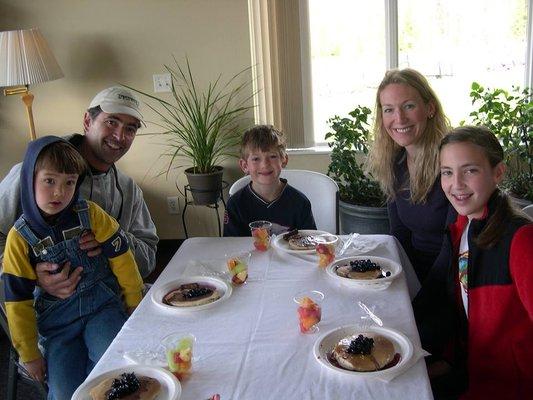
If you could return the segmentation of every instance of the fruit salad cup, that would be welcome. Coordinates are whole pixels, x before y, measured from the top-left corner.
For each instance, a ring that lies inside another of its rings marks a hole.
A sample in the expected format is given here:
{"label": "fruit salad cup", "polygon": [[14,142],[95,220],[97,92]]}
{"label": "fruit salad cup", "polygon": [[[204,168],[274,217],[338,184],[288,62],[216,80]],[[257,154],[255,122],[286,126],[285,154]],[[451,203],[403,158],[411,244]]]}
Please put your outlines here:
{"label": "fruit salad cup", "polygon": [[180,380],[188,378],[191,372],[193,357],[193,348],[196,338],[191,334],[179,334],[175,333],[167,336],[162,340],[162,345],[164,348],[167,362],[169,370]]}
{"label": "fruit salad cup", "polygon": [[299,293],[293,299],[298,305],[297,311],[298,315],[300,332],[305,334],[310,333],[314,333],[318,331],[318,324],[321,319],[321,305],[320,305],[324,298],[324,294],[321,292],[313,290]]}
{"label": "fruit salad cup", "polygon": [[321,241],[316,245],[316,251],[318,255],[318,267],[325,268],[335,260],[335,254],[336,246],[338,241],[338,237],[332,235],[330,236],[324,236],[320,237]]}
{"label": "fruit salad cup", "polygon": [[251,256],[251,252],[246,252],[242,253],[236,254],[226,256],[226,262],[229,272],[231,276],[232,283],[235,285],[242,285],[247,280],[248,274],[248,266]]}
{"label": "fruit salad cup", "polygon": [[251,230],[251,234],[253,238],[255,248],[259,251],[267,251],[270,245],[270,237],[271,233],[272,223],[268,221],[255,221],[248,224]]}

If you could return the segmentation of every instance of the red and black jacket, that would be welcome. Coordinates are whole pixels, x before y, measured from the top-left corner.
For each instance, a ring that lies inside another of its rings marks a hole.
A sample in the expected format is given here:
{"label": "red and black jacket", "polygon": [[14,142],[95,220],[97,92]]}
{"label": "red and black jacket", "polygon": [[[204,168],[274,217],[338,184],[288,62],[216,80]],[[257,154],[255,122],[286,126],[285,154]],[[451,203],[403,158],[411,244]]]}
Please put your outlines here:
{"label": "red and black jacket", "polygon": [[494,199],[490,200],[487,211],[487,217],[480,220],[472,220],[468,234],[469,253],[468,276],[468,319],[465,313],[458,280],[457,252],[461,235],[468,221],[466,217],[460,216],[448,229],[441,253],[432,270],[431,282],[413,303],[423,345],[428,351],[447,360],[458,369],[468,371],[468,389],[464,397],[469,399],[488,398],[526,398],[533,393],[533,225],[527,220],[519,217],[511,219],[501,227],[502,235],[497,244],[487,249],[481,249],[475,244],[475,239],[483,229],[493,211]]}

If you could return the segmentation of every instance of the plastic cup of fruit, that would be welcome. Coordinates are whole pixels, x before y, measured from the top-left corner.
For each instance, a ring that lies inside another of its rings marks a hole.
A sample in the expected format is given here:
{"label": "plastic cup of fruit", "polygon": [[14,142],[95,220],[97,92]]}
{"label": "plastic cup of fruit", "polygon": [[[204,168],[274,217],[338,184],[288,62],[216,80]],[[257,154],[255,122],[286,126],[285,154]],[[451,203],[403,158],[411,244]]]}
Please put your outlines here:
{"label": "plastic cup of fruit", "polygon": [[164,349],[168,367],[171,373],[173,373],[180,381],[189,377],[191,372],[193,359],[193,350],[196,339],[194,335],[185,333],[173,333],[163,338],[161,344]]}
{"label": "plastic cup of fruit", "polygon": [[268,221],[253,221],[249,225],[254,242],[254,247],[259,251],[267,251],[270,245],[270,237],[271,233],[272,223]]}
{"label": "plastic cup of fruit", "polygon": [[338,240],[338,236],[328,235],[324,235],[319,238],[320,242],[315,247],[318,257],[318,267],[325,268],[335,260],[335,251]]}
{"label": "plastic cup of fruit", "polygon": [[298,305],[297,311],[300,331],[302,334],[315,333],[319,331],[318,324],[321,319],[321,304],[324,298],[324,294],[319,291],[313,290],[311,291],[306,291],[298,293],[293,299]]}
{"label": "plastic cup of fruit", "polygon": [[247,279],[248,275],[248,265],[250,261],[251,255],[250,251],[241,253],[226,255],[226,261],[227,267],[231,276],[232,283],[235,285],[241,285],[245,283]]}

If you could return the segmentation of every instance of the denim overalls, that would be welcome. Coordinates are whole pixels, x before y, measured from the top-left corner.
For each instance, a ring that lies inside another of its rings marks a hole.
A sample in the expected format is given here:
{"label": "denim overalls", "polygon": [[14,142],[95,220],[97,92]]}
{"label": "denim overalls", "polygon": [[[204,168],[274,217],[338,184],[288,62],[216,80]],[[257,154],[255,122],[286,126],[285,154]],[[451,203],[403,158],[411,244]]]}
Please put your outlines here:
{"label": "denim overalls", "polygon": [[79,266],[83,267],[81,279],[73,295],[63,300],[48,294],[38,287],[34,294],[40,347],[46,360],[49,391],[48,399],[69,400],[76,389],[85,379],[121,328],[127,318],[121,299],[118,281],[112,272],[107,259],[103,255],[88,257],[85,251],[79,250],[79,239],[84,230],[91,230],[87,203],[81,199],[74,207],[80,223],[78,227],[59,232],[66,240],[54,245],[49,237],[41,240],[31,231],[23,216],[18,219],[14,226],[18,232],[28,243],[34,254],[33,261],[58,263],[61,267],[66,261],[70,261],[72,271]]}

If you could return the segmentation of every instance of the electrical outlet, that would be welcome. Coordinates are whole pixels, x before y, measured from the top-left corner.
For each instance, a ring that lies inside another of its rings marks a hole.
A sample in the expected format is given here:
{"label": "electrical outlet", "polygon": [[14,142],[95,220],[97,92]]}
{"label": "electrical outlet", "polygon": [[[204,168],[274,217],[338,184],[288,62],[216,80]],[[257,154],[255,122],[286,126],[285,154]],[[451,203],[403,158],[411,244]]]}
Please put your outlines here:
{"label": "electrical outlet", "polygon": [[154,74],[153,76],[154,92],[171,92],[171,77],[170,73],[166,73],[164,74]]}
{"label": "electrical outlet", "polygon": [[168,213],[171,214],[179,214],[180,208],[179,199],[176,195],[171,197],[167,197],[167,205]]}

